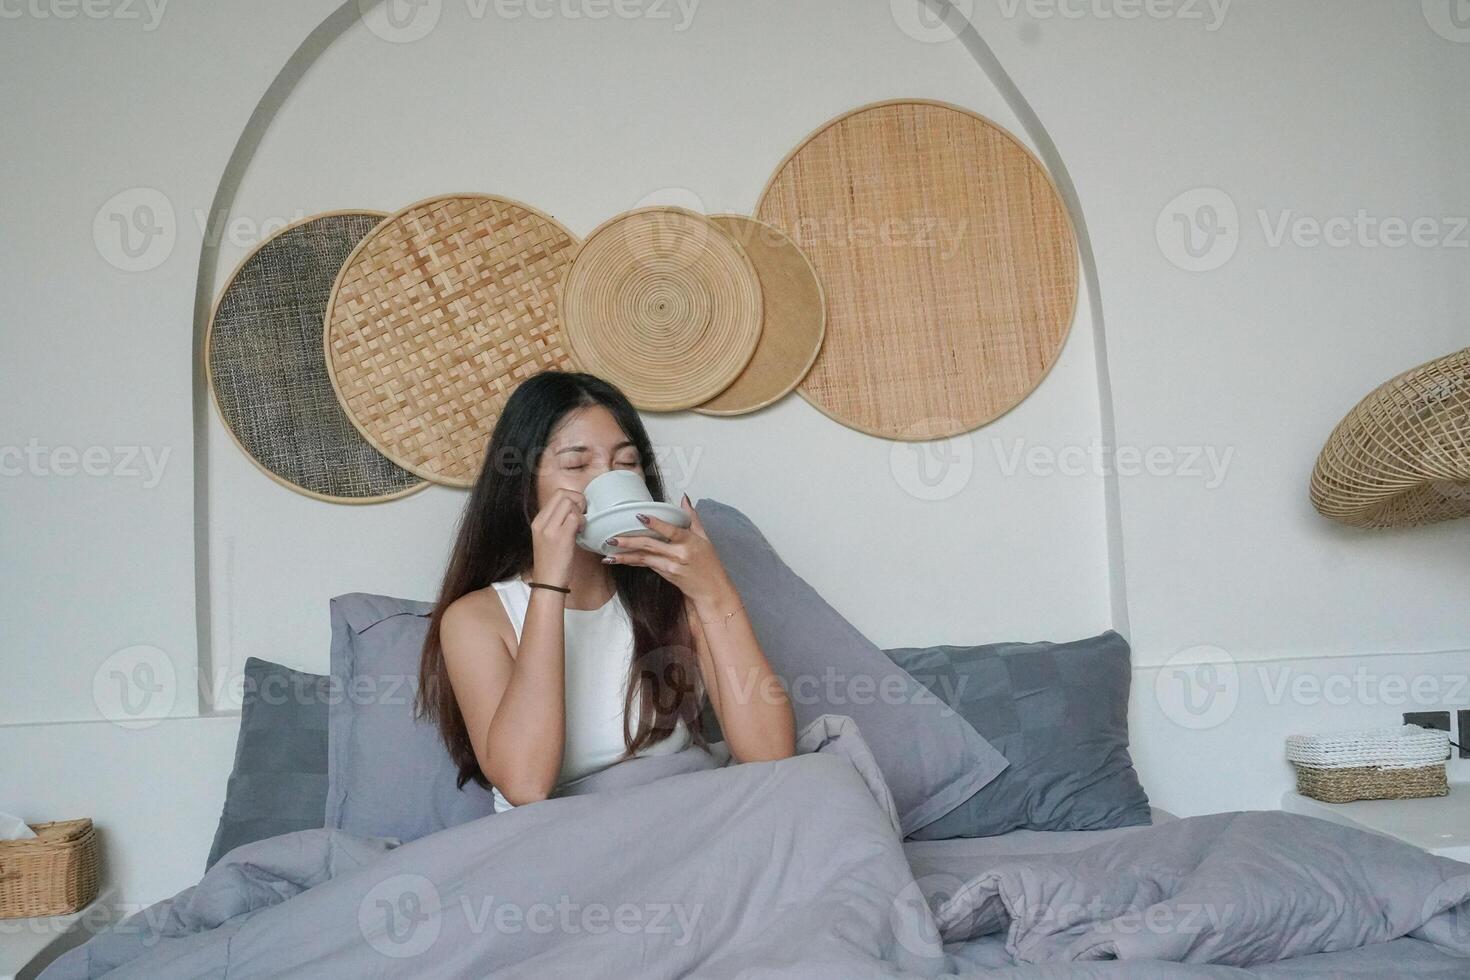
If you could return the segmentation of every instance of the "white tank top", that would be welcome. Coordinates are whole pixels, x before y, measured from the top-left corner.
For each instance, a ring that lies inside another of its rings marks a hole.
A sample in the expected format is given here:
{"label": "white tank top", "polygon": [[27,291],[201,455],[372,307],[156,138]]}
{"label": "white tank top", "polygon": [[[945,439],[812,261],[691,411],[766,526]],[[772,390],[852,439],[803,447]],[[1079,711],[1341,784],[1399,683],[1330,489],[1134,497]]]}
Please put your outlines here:
{"label": "white tank top", "polygon": [[[634,644],[632,622],[619,595],[615,592],[608,602],[596,610],[564,609],[565,693],[563,763],[556,782],[557,787],[612,765],[625,753],[623,730],[624,700]],[[532,588],[518,575],[492,584],[507,611],[519,644]],[[690,734],[681,719],[672,735],[637,752],[639,756],[660,755],[677,751],[690,744]],[[492,790],[496,813],[513,807],[497,789]]]}

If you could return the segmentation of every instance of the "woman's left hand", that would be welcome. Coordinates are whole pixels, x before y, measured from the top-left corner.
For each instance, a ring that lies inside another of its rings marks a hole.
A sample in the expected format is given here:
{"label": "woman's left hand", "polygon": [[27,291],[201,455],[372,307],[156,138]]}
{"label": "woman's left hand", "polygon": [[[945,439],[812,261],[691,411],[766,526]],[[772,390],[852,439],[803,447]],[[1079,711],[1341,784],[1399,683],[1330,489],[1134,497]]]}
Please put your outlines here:
{"label": "woman's left hand", "polygon": [[646,526],[667,540],[641,535],[615,537],[614,544],[623,551],[603,558],[605,563],[648,567],[676,586],[691,600],[711,599],[735,590],[713,545],[686,493],[681,500],[681,509],[690,516],[690,527],[685,529],[649,514],[640,515]]}

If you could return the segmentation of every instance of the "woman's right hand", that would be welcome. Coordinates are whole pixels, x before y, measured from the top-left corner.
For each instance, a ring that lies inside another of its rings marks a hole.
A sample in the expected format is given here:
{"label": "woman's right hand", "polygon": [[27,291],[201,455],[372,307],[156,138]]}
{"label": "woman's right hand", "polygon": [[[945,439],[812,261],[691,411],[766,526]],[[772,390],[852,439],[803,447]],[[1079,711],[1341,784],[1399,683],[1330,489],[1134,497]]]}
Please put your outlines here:
{"label": "woman's right hand", "polygon": [[536,580],[556,585],[566,585],[570,577],[577,535],[585,525],[586,497],[578,491],[563,487],[557,489],[541,508],[531,524],[534,569],[533,574]]}

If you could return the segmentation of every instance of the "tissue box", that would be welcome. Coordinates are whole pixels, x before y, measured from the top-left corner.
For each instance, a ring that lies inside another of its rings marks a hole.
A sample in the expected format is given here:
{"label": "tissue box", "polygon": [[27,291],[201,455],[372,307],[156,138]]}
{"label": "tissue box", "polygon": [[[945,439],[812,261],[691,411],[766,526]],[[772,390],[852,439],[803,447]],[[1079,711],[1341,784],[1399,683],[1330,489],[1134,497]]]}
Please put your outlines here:
{"label": "tissue box", "polygon": [[80,910],[96,897],[99,886],[99,847],[96,832],[90,818],[29,825],[38,837],[22,840],[0,841],[0,919],[66,914]]}

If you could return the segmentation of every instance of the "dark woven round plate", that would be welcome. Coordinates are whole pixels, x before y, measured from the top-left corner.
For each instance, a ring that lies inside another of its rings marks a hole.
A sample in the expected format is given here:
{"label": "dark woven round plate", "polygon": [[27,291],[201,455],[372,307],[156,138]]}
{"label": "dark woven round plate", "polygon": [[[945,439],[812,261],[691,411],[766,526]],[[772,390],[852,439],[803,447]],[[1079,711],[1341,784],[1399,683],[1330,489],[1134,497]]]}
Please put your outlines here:
{"label": "dark woven round plate", "polygon": [[391,462],[362,437],[343,411],[328,376],[323,353],[323,319],[335,279],[349,254],[385,216],[380,212],[347,211],[320,214],[295,223],[262,243],[241,262],[215,304],[203,355],[213,400],[228,431],[242,451],[274,481],[314,498],[338,503],[371,503],[395,499],[422,489],[428,483]]}

